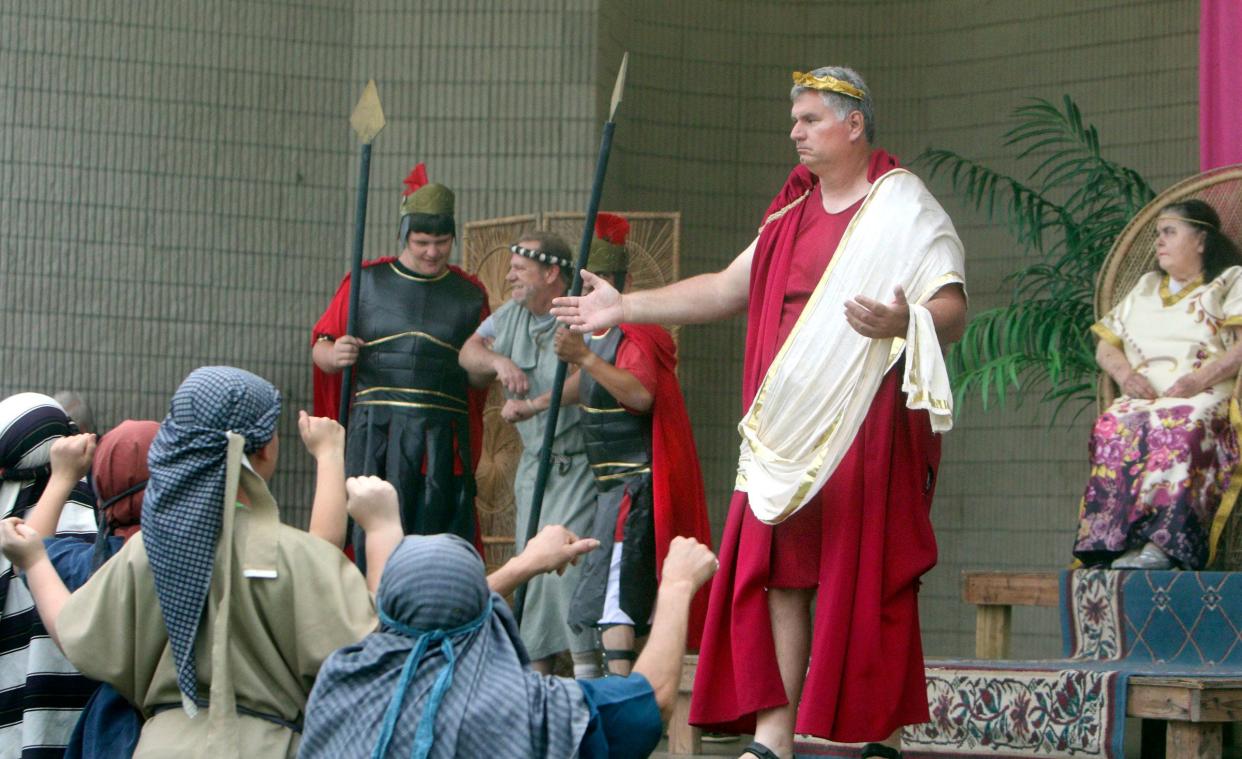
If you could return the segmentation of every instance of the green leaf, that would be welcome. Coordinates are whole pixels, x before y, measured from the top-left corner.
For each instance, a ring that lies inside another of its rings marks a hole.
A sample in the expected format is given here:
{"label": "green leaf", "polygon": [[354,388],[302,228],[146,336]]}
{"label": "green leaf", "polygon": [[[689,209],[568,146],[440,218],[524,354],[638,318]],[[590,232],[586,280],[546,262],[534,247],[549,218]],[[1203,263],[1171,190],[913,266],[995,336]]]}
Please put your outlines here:
{"label": "green leaf", "polygon": [[1013,125],[1002,136],[1004,144],[1014,149],[1017,162],[1032,165],[1024,180],[1001,173],[947,149],[929,148],[914,162],[925,170],[928,180],[946,180],[953,191],[990,221],[1003,224],[1021,247],[1037,259],[1004,277],[1013,290],[1007,305],[978,313],[968,323],[961,340],[949,349],[946,359],[958,404],[974,393],[988,410],[993,397],[1002,408],[1011,399],[1021,404],[1027,387],[1045,386],[1039,401],[1053,404],[1053,421],[1065,410],[1075,409],[1074,418],[1095,403],[1094,339],[1090,336],[1096,277],[1114,241],[1137,211],[1156,196],[1152,188],[1135,170],[1110,161],[1101,153],[1098,129],[1085,121],[1080,109],[1068,94],[1056,102],[1034,98],[1012,110]]}

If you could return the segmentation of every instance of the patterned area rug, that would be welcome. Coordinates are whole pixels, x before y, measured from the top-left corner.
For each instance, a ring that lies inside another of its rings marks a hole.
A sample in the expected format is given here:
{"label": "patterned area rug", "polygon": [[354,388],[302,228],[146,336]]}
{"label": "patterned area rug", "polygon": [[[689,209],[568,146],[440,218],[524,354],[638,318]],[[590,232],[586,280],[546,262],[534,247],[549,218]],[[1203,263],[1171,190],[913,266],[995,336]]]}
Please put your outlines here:
{"label": "patterned area rug", "polygon": [[[931,721],[903,730],[904,755],[910,759],[950,757],[1022,757],[1122,759],[1127,678],[1132,674],[1242,677],[1242,574],[1219,573],[1080,570],[1063,572],[1060,588],[1064,659],[1039,661],[934,660],[927,663],[927,684]],[[860,748],[800,736],[796,746],[797,757],[858,757]]]}

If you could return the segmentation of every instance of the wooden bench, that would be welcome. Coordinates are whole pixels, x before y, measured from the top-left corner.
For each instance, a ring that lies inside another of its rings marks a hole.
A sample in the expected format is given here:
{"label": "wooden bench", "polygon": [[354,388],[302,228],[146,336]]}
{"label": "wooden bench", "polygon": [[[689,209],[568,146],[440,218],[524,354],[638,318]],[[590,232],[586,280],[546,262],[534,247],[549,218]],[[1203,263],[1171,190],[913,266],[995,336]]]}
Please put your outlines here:
{"label": "wooden bench", "polygon": [[[1196,759],[1222,756],[1223,724],[1242,720],[1242,678],[1192,678],[1131,675],[1127,689],[1127,716],[1143,719],[1142,757],[1159,756],[1160,743],[1164,744],[1163,755],[1169,759]],[[1010,649],[1012,606],[1036,606],[1055,607],[1059,602],[1059,572],[990,572],[968,571],[963,573],[962,596],[965,602],[976,605],[976,657],[984,659],[1008,658]]]}

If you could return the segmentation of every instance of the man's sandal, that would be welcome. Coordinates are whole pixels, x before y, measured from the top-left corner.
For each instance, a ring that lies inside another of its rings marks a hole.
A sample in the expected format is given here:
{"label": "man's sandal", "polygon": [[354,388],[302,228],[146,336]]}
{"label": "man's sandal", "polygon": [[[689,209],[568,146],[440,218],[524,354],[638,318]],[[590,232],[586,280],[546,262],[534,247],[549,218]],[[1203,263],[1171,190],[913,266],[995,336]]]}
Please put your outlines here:
{"label": "man's sandal", "polygon": [[899,750],[881,743],[872,742],[865,744],[861,752],[861,759],[867,759],[870,757],[877,757],[880,759],[902,759],[902,752]]}
{"label": "man's sandal", "polygon": [[743,750],[743,754],[749,753],[760,759],[781,759],[777,754],[765,745],[757,741],[753,741]]}

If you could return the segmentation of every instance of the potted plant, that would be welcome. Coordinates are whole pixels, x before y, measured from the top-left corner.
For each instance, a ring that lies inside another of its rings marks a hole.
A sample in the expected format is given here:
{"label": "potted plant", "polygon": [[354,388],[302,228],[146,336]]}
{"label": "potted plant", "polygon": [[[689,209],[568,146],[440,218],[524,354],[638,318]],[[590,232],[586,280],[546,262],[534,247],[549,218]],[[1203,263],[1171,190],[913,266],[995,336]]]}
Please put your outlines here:
{"label": "potted plant", "polygon": [[1084,123],[1078,106],[1067,94],[1060,107],[1038,98],[1012,111],[1014,126],[1004,134],[1005,145],[1015,148],[1018,163],[1032,166],[1024,181],[1001,173],[949,150],[930,148],[916,159],[929,178],[947,178],[953,190],[990,220],[1003,222],[1023,250],[1038,259],[1007,277],[1014,287],[1008,304],[979,313],[969,321],[962,339],[950,349],[947,359],[958,403],[977,389],[985,409],[993,397],[1003,406],[1010,393],[1034,386],[1043,389],[1041,400],[1055,404],[1053,419],[1067,404],[1084,408],[1093,400],[1097,368],[1089,326],[1094,322],[1093,297],[1097,275],[1116,237],[1132,217],[1155,196],[1150,186],[1137,172],[1103,157],[1096,127]]}

